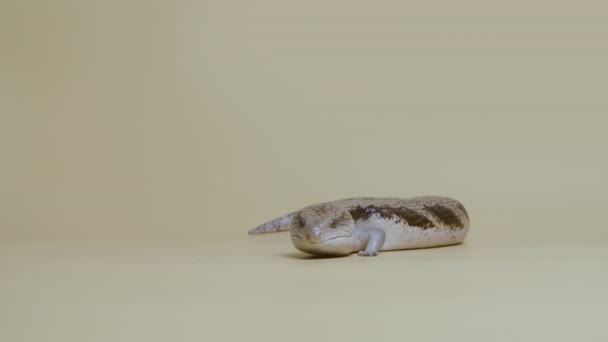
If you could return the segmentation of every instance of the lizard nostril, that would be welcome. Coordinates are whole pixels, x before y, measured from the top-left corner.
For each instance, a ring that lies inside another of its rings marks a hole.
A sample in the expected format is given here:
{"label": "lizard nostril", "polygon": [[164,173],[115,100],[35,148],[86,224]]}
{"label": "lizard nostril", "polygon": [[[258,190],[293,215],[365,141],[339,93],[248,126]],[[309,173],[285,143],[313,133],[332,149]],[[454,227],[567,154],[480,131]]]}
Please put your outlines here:
{"label": "lizard nostril", "polygon": [[312,242],[317,242],[320,240],[321,236],[321,232],[318,230],[306,230],[306,232],[305,236],[307,241]]}

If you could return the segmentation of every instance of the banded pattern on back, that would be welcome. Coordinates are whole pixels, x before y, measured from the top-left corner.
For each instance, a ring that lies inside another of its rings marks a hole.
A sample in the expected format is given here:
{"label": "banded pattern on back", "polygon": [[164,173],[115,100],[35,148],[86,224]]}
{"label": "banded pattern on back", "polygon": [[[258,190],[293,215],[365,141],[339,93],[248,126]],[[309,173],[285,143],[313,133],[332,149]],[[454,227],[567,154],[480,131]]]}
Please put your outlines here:
{"label": "banded pattern on back", "polygon": [[468,219],[468,215],[464,207],[457,201],[450,198],[442,197],[429,196],[427,197],[419,197],[408,199],[384,199],[380,200],[372,199],[350,199],[344,200],[346,205],[351,204],[349,211],[355,221],[367,220],[372,216],[374,216],[415,227],[426,229],[438,227],[443,227],[456,230],[464,229],[469,224]]}
{"label": "banded pattern on back", "polygon": [[349,211],[355,221],[368,220],[371,216],[376,215],[384,219],[392,220],[396,222],[405,223],[411,226],[419,227],[425,229],[434,227],[434,223],[425,215],[416,210],[411,209],[404,206],[396,207],[385,205],[380,206],[374,205],[362,206],[360,205]]}
{"label": "banded pattern on back", "polygon": [[[325,215],[329,209],[329,204],[347,209],[355,221],[367,220],[373,216],[414,227],[425,229],[440,227],[456,230],[465,229],[469,224],[469,219],[467,211],[461,203],[451,198],[434,196],[425,196],[406,199],[402,198],[380,198],[368,197],[350,198],[314,205],[303,209],[311,208],[319,217]],[[249,234],[256,234],[289,230],[292,219],[297,219],[300,210],[272,220],[249,231]]]}

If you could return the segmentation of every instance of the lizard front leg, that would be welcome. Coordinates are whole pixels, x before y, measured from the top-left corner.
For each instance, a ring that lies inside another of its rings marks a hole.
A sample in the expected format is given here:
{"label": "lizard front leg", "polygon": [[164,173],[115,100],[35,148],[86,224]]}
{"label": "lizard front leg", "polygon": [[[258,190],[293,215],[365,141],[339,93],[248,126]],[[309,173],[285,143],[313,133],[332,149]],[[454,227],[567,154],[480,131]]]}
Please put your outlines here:
{"label": "lizard front leg", "polygon": [[363,256],[376,256],[380,250],[385,241],[386,234],[382,229],[374,228],[370,228],[359,232],[358,237],[358,246],[357,250],[359,250],[358,255]]}

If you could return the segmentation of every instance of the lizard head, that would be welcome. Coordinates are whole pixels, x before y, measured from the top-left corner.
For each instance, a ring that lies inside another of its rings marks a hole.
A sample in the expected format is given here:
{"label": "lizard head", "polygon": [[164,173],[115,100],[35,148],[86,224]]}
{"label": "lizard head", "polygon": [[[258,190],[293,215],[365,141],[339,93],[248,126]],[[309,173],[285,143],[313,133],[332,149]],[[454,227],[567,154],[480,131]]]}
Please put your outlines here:
{"label": "lizard head", "polygon": [[292,242],[297,249],[307,253],[319,255],[346,255],[352,253],[354,242],[354,230],[355,226],[354,221],[350,213],[344,208],[330,204],[318,204],[303,209],[296,214],[291,222],[290,231]]}

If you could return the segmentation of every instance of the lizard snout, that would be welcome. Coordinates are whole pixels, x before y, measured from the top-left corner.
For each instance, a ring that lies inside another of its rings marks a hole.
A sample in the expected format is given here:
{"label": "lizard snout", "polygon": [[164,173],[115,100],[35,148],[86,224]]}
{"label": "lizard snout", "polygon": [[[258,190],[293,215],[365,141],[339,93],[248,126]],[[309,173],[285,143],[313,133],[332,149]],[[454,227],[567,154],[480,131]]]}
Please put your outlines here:
{"label": "lizard snout", "polygon": [[320,229],[316,228],[318,229],[307,229],[305,232],[305,239],[307,242],[316,243],[320,242],[321,238],[321,233]]}

